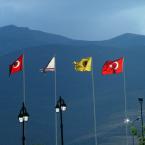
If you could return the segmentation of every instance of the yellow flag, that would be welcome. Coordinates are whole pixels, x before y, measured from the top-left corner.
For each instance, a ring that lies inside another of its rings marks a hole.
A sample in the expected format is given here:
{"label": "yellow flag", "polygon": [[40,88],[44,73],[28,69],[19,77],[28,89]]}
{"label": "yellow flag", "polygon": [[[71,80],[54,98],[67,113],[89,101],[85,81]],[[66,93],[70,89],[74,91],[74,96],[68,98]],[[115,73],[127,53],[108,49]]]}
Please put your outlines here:
{"label": "yellow flag", "polygon": [[89,58],[84,58],[79,61],[78,62],[74,61],[75,66],[75,70],[78,71],[84,72],[85,71],[91,71],[92,69],[92,57],[87,57]]}

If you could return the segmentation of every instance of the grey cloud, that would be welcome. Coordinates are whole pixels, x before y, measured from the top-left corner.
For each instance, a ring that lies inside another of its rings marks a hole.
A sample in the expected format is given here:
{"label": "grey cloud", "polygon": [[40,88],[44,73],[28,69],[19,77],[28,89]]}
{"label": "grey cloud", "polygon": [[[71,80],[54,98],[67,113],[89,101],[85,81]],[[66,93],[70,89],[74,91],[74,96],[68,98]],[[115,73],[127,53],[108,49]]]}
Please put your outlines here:
{"label": "grey cloud", "polygon": [[0,26],[11,24],[14,24],[20,26],[26,26],[34,29],[38,29],[52,33],[60,34],[69,37],[77,39],[97,40],[106,39],[126,32],[137,33],[145,33],[144,24],[145,22],[143,16],[145,9],[144,10],[145,1],[141,0],[140,1],[136,0],[124,0],[120,1],[110,0],[109,1],[103,0],[61,0],[20,0],[0,0],[0,18],[1,16]]}

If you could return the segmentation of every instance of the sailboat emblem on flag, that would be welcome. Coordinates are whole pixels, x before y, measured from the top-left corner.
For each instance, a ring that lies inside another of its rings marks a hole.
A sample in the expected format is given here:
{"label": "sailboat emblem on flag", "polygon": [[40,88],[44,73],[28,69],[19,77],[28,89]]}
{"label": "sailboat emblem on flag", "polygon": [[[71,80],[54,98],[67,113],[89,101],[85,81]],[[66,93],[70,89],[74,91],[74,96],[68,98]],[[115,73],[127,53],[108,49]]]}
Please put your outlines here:
{"label": "sailboat emblem on flag", "polygon": [[45,73],[49,71],[55,71],[55,57],[53,57],[50,61],[47,65],[45,65],[47,66],[39,70],[44,73]]}

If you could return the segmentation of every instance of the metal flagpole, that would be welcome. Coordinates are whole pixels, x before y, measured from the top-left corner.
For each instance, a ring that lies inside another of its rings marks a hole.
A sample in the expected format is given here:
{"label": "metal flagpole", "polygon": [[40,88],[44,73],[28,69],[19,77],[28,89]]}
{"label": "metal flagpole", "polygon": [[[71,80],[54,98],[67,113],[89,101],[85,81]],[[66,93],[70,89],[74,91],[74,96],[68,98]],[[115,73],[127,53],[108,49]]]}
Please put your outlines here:
{"label": "metal flagpole", "polygon": [[[55,87],[55,103],[56,105],[57,97],[57,87],[56,82],[57,84],[56,77],[56,55],[54,56],[55,58],[55,66],[54,70],[55,68],[55,73],[54,77],[55,85],[54,83]],[[55,139],[56,145],[58,144],[58,140],[57,135],[58,134],[57,127],[57,114],[55,112],[55,130],[56,138]]]}
{"label": "metal flagpole", "polygon": [[24,52],[23,55],[23,101],[25,105],[25,89],[26,91],[25,84],[25,64],[24,60],[25,62],[24,57]]}
{"label": "metal flagpole", "polygon": [[[123,72],[123,76],[124,88],[124,101],[125,105],[124,103],[125,107],[124,105],[125,109],[124,107],[125,111],[124,114],[125,112],[125,118],[126,120],[128,116],[127,115],[127,101],[126,88],[126,81],[125,76],[126,78],[125,73],[125,62],[123,57],[124,68]],[[126,145],[128,145],[128,125],[126,122]]]}
{"label": "metal flagpole", "polygon": [[93,101],[93,110],[94,116],[93,114],[94,118],[94,126],[95,140],[95,145],[97,145],[97,133],[96,126],[97,128],[96,123],[96,101],[95,94],[94,83],[94,79],[93,66],[93,59],[92,61],[92,72],[91,70],[92,74],[91,72],[92,83],[92,87]]}

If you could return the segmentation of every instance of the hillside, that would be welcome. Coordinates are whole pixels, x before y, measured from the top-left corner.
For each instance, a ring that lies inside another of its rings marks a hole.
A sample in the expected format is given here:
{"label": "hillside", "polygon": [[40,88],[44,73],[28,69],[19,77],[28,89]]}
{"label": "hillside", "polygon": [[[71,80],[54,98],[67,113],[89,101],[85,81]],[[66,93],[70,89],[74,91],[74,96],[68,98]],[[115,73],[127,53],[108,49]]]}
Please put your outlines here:
{"label": "hillside", "polygon": [[0,27],[0,51],[5,51],[5,49],[9,50],[10,51],[16,50],[16,49],[38,46],[46,44],[61,44],[71,42],[72,40],[65,37],[53,34],[51,34],[35,30],[32,30],[26,27],[17,27],[13,25],[7,25],[9,26]]}
{"label": "hillside", "polygon": [[0,51],[2,52],[9,51],[13,51],[21,48],[25,48],[37,46],[53,44],[72,45],[76,46],[76,47],[80,45],[86,47],[91,46],[91,47],[95,46],[112,47],[117,47],[122,48],[120,47],[128,48],[133,47],[133,48],[137,47],[141,47],[145,45],[145,37],[144,35],[140,35],[128,33],[124,34],[121,35],[108,40],[98,41],[89,41],[79,40],[75,40],[62,36],[54,34],[52,34],[36,30],[32,30],[26,27],[18,27],[14,25],[7,25],[9,26],[0,27]]}

